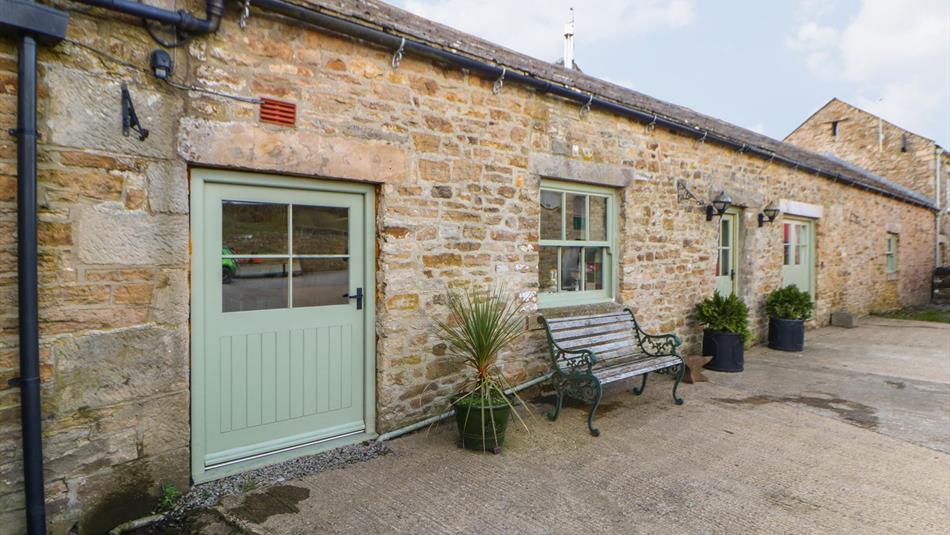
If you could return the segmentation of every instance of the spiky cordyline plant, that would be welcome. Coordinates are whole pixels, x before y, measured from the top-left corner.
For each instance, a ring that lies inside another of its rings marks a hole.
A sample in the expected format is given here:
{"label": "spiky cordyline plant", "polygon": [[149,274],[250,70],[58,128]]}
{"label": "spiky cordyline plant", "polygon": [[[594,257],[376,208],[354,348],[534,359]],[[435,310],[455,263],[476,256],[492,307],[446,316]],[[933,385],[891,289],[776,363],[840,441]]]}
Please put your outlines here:
{"label": "spiky cordyline plant", "polygon": [[506,289],[502,286],[493,286],[486,289],[448,290],[445,295],[450,314],[448,321],[436,321],[449,346],[452,354],[462,358],[465,365],[475,373],[464,385],[463,391],[454,403],[481,407],[483,411],[501,403],[507,404],[523,426],[524,422],[504,393],[509,385],[497,367],[498,353],[522,335],[523,327],[518,297],[508,298]]}

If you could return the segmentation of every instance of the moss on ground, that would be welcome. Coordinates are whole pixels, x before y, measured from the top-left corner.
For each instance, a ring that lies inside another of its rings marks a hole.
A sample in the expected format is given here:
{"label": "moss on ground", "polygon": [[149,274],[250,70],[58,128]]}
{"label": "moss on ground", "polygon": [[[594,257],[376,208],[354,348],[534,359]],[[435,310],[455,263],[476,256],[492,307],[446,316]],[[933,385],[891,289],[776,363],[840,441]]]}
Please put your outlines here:
{"label": "moss on ground", "polygon": [[931,322],[950,323],[950,307],[946,306],[929,305],[906,307],[895,311],[885,312],[875,312],[874,315],[890,318],[899,319]]}

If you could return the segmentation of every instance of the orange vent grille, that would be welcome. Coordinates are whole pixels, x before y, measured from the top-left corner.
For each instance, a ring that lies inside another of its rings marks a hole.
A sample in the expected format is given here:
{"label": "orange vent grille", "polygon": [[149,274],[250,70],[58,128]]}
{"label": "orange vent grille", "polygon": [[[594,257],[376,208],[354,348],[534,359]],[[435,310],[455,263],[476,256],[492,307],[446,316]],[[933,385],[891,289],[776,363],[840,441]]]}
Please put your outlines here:
{"label": "orange vent grille", "polygon": [[295,126],[296,118],[296,103],[288,102],[262,97],[260,107],[260,121],[263,122],[287,126]]}

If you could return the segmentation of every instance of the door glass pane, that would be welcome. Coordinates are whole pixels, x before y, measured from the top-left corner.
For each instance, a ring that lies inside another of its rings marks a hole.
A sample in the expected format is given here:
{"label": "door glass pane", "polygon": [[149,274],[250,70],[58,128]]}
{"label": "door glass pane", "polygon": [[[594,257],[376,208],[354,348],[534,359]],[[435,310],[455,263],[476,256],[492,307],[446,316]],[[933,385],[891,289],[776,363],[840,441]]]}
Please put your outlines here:
{"label": "door glass pane", "polygon": [[722,248],[724,249],[720,249],[720,256],[719,263],[720,267],[719,276],[727,276],[730,274],[731,266],[731,257],[730,252],[731,250],[727,248]]}
{"label": "door glass pane", "polygon": [[232,252],[226,254],[252,255],[273,254],[288,254],[287,219],[287,204],[223,200],[222,205],[222,246]]}
{"label": "door glass pane", "polygon": [[540,247],[538,281],[541,292],[550,292],[552,293],[557,291],[558,270],[557,263],[557,247],[545,247]]}
{"label": "door glass pane", "polygon": [[603,289],[604,271],[604,248],[586,248],[584,257],[585,265],[585,289],[586,291]]}
{"label": "door glass pane", "polygon": [[589,240],[596,241],[607,241],[607,197],[591,196],[589,198],[590,215],[589,219],[590,223],[589,236]]}
{"label": "door glass pane", "polygon": [[348,259],[342,258],[300,259],[295,257],[294,264],[293,291],[293,308],[345,304],[351,301],[343,296],[349,292],[349,272]]}
{"label": "door glass pane", "polygon": [[783,264],[787,266],[787,265],[791,265],[791,245],[787,244],[786,243],[783,247],[784,251],[784,257]]}
{"label": "door glass pane", "polygon": [[802,261],[802,250],[803,248],[799,246],[795,246],[797,247],[794,247],[794,264],[797,265],[801,265]]}
{"label": "door glass pane", "polygon": [[342,207],[307,206],[293,205],[293,255],[340,254],[348,254],[348,208]]}
{"label": "door glass pane", "polygon": [[721,221],[720,237],[721,241],[721,245],[724,247],[729,247],[731,240],[731,220],[724,218]]}
{"label": "door glass pane", "polygon": [[223,312],[230,312],[286,308],[288,304],[288,280],[289,268],[287,259],[258,259],[238,258],[236,259],[222,259],[222,303]]}
{"label": "door glass pane", "polygon": [[558,240],[562,239],[561,229],[562,217],[562,193],[550,191],[542,190],[541,195],[540,239]]}
{"label": "door glass pane", "polygon": [[565,247],[561,249],[561,291],[582,291],[581,253],[582,248],[578,247]]}
{"label": "door glass pane", "polygon": [[566,202],[568,211],[567,216],[567,239],[572,240],[586,240],[587,215],[586,210],[586,195],[566,194]]}

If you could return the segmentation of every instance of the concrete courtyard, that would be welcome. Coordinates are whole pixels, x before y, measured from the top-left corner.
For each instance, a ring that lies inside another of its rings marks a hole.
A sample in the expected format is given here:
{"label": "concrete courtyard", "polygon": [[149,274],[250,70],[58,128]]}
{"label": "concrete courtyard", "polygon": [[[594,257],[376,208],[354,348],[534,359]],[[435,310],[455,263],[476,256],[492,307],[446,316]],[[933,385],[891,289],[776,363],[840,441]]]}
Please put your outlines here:
{"label": "concrete courtyard", "polygon": [[744,374],[706,373],[711,382],[681,387],[686,405],[674,406],[670,397],[671,379],[654,375],[641,398],[629,393],[630,384],[613,385],[606,395],[597,422],[603,435],[595,439],[586,432],[584,407],[568,406],[554,424],[543,417],[549,405],[535,404],[529,432],[513,427],[502,455],[470,453],[456,448],[453,424],[391,441],[393,454],[224,500],[217,510],[250,533],[300,534],[357,533],[774,533],[830,532],[847,533],[945,533],[950,525],[950,325],[869,318],[857,329],[824,328],[808,332],[804,353],[780,353],[760,346],[748,352]]}

